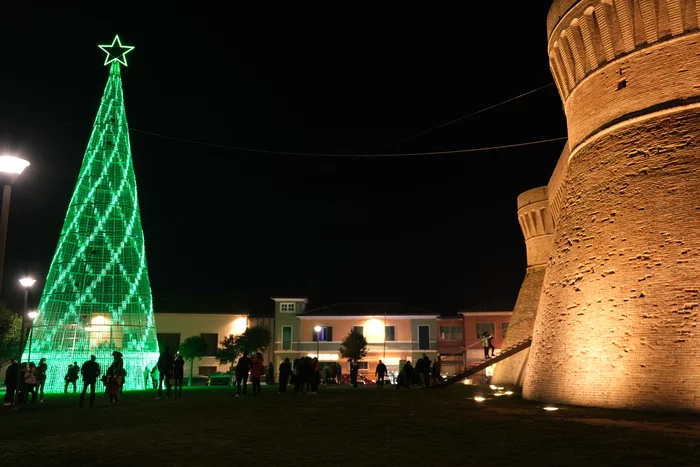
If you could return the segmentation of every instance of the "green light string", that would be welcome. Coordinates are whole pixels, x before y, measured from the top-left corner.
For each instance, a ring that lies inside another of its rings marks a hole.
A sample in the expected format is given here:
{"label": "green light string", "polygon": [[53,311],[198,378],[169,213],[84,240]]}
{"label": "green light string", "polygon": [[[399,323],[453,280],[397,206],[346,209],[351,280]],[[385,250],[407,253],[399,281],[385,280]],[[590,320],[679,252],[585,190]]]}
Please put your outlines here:
{"label": "green light string", "polygon": [[76,361],[80,367],[92,354],[96,355],[104,374],[112,360],[111,353],[116,350],[123,354],[127,389],[143,389],[149,386],[143,373],[155,365],[159,356],[143,235],[120,74],[123,55],[132,49],[120,44],[122,61],[108,51],[110,74],[50,268],[38,309],[39,314],[34,323],[31,341],[24,350],[23,362],[29,358],[30,344],[32,361],[47,358],[48,370],[45,392],[63,392],[68,365]]}

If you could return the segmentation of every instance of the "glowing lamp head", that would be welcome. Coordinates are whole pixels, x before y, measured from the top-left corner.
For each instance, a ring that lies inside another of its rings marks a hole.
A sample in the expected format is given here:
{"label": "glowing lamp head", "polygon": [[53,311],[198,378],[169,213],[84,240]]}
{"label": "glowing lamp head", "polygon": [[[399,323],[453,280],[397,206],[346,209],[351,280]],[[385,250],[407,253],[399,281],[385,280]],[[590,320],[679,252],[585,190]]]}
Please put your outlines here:
{"label": "glowing lamp head", "polygon": [[36,281],[37,280],[35,280],[31,278],[23,278],[19,280],[19,281],[23,287],[27,288],[33,286]]}
{"label": "glowing lamp head", "polygon": [[37,311],[31,311],[27,313],[27,315],[30,319],[34,320],[39,314]]}
{"label": "glowing lamp head", "polygon": [[546,411],[557,411],[558,409],[558,407],[552,406],[546,406],[542,408]]}
{"label": "glowing lamp head", "polygon": [[317,326],[314,327],[314,331],[318,333],[322,331],[322,327],[317,325]]}
{"label": "glowing lamp head", "polygon": [[513,394],[513,391],[505,391],[504,394],[509,396]]}
{"label": "glowing lamp head", "polygon": [[0,172],[20,175],[30,164],[27,160],[12,156],[0,156]]}
{"label": "glowing lamp head", "polygon": [[486,400],[485,399],[483,396],[476,396],[475,398],[474,396],[474,401],[478,402],[482,402]]}

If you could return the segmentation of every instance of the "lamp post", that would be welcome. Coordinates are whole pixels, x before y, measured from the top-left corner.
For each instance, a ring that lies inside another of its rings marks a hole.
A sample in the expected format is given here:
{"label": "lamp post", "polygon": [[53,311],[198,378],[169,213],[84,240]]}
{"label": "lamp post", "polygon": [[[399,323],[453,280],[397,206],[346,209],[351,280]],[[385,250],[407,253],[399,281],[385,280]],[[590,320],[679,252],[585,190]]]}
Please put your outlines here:
{"label": "lamp post", "polygon": [[314,331],[316,332],[317,348],[317,359],[320,360],[320,352],[319,348],[320,342],[320,333],[323,328],[320,326],[318,325],[314,327]]}
{"label": "lamp post", "polygon": [[28,353],[28,357],[27,362],[31,361],[31,351],[32,345],[33,329],[33,325],[34,321],[38,315],[39,313],[36,311],[31,311],[27,313],[27,316],[30,320],[31,328],[30,326],[29,337]]}
{"label": "lamp post", "polygon": [[[28,296],[29,288],[33,286],[36,280],[29,278],[23,278],[19,280],[25,290],[24,295],[24,307],[21,316],[21,328],[19,342],[18,356],[17,360],[18,364],[17,375],[16,377],[15,406],[18,406],[18,398],[21,366],[24,347],[25,321],[28,313]],[[4,212],[5,203],[3,199],[3,216]],[[4,245],[3,247],[3,255],[4,253]],[[7,185],[5,188],[9,188]]]}
{"label": "lamp post", "polygon": [[11,192],[11,185],[15,178],[23,172],[26,167],[30,165],[29,162],[20,158],[5,155],[0,157],[0,174],[5,175],[2,177],[4,185],[2,199],[2,207],[0,213],[0,292],[2,289],[5,251],[9,216],[9,212]]}

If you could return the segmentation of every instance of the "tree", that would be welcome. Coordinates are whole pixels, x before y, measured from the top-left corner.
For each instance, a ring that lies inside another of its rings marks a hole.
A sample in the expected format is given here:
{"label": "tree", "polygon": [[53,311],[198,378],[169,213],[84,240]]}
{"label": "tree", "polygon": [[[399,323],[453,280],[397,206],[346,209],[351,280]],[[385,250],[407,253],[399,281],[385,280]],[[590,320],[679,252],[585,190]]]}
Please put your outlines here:
{"label": "tree", "polygon": [[190,373],[188,382],[188,386],[191,386],[193,370],[193,363],[195,358],[200,359],[206,355],[206,341],[200,336],[190,336],[181,343],[179,347],[179,352],[186,361],[190,361]]}
{"label": "tree", "polygon": [[352,330],[345,336],[339,349],[341,356],[351,360],[360,360],[367,355],[367,341],[363,334],[355,330]]}
{"label": "tree", "polygon": [[218,349],[216,357],[219,363],[223,365],[230,363],[231,367],[230,371],[232,376],[230,384],[233,382],[233,366],[241,352],[237,344],[237,336],[230,335],[219,342],[220,346]]}
{"label": "tree", "polygon": [[254,353],[258,351],[265,351],[272,341],[272,336],[270,330],[263,326],[254,326],[246,329],[243,333],[236,337],[236,346],[239,350],[240,353],[246,351],[250,353]]}
{"label": "tree", "polygon": [[21,328],[21,318],[15,313],[8,308],[4,302],[0,302],[0,361],[15,357],[18,351]]}

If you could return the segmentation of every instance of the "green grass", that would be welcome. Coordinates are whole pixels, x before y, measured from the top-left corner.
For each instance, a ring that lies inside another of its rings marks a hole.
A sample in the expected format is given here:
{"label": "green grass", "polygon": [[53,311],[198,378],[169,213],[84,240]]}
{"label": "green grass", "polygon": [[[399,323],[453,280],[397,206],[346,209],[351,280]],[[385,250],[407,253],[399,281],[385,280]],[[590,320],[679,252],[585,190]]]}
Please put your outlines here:
{"label": "green grass", "polygon": [[317,396],[277,395],[275,387],[263,387],[262,397],[233,398],[230,387],[187,388],[181,400],[153,400],[153,392],[126,392],[121,405],[111,406],[99,396],[95,407],[78,409],[75,395],[47,395],[45,404],[25,406],[18,413],[4,409],[0,414],[0,464],[54,465],[185,466],[270,464],[292,466],[333,465],[361,466],[432,465],[640,465],[699,464],[697,449],[700,438],[700,417],[684,414],[658,414],[565,407],[556,412],[544,412],[538,404],[520,400],[516,395],[491,399],[479,404],[470,397],[489,388],[456,385],[447,389],[398,391],[390,387],[379,393],[375,387],[325,388]]}

